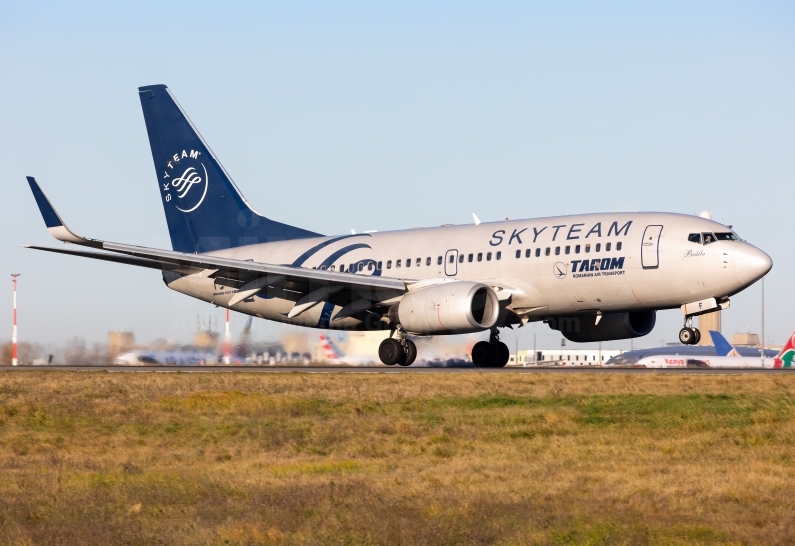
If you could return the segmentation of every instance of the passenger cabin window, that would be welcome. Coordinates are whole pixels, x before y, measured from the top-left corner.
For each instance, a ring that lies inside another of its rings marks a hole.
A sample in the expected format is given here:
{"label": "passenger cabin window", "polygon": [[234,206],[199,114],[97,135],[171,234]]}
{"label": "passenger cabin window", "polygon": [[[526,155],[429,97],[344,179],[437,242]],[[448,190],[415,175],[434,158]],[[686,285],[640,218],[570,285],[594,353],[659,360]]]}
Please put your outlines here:
{"label": "passenger cabin window", "polygon": [[422,262],[421,258],[416,258],[416,263],[414,264],[418,267],[421,266],[421,262]]}
{"label": "passenger cabin window", "polygon": [[521,250],[519,249],[517,249],[515,255],[515,256],[518,260],[521,256]]}
{"label": "passenger cabin window", "polygon": [[442,256],[438,256],[437,261],[437,265],[442,265],[443,261],[443,257]]}
{"label": "passenger cabin window", "polygon": [[608,253],[611,249],[611,243],[607,242],[605,246],[605,249]]}
{"label": "passenger cabin window", "polygon": [[427,257],[426,260],[426,266],[430,266],[431,264],[431,257]]}
{"label": "passenger cabin window", "polygon": [[412,261],[411,259],[407,259],[406,262],[406,267],[411,267],[412,263]]}
{"label": "passenger cabin window", "polygon": [[541,253],[541,249],[539,248],[537,248],[535,252],[535,256],[538,257],[540,257]]}
{"label": "passenger cabin window", "polygon": [[581,249],[581,245],[576,245],[575,248],[575,253],[578,254],[580,253]]}
{"label": "passenger cabin window", "polygon": [[391,269],[392,267],[392,262],[393,261],[389,260],[387,262],[387,269]]}
{"label": "passenger cabin window", "polygon": [[491,261],[492,257],[492,253],[490,252],[488,252],[486,256],[487,261]]}
{"label": "passenger cabin window", "polygon": [[472,262],[474,258],[474,256],[471,252],[469,255],[468,253],[468,262]]}
{"label": "passenger cabin window", "polygon": [[364,263],[359,263],[358,269],[359,271],[363,271],[364,267]]}
{"label": "passenger cabin window", "polygon": [[617,242],[616,246],[616,250],[619,251],[622,249],[622,242]]}
{"label": "passenger cabin window", "polygon": [[463,253],[459,255],[459,263],[463,263],[464,261],[464,255]]}
{"label": "passenger cabin window", "polygon": [[501,260],[501,251],[497,251],[495,256],[496,260]]}
{"label": "passenger cabin window", "polygon": [[377,264],[377,270],[382,270],[382,261],[379,261]]}
{"label": "passenger cabin window", "polygon": [[326,266],[325,265],[321,265],[320,268],[320,270],[326,270]]}
{"label": "passenger cabin window", "polygon": [[546,256],[550,256],[551,251],[550,247],[547,247],[545,250],[545,254]]}
{"label": "passenger cabin window", "polygon": [[449,263],[453,264],[455,260],[455,256],[451,254],[449,258]]}
{"label": "passenger cabin window", "polygon": [[329,271],[335,271],[335,265],[331,265],[329,269],[331,270]]}
{"label": "passenger cabin window", "polygon": [[570,254],[571,249],[570,245],[567,245],[565,248],[565,254]]}
{"label": "passenger cabin window", "polygon": [[560,255],[560,248],[559,246],[555,248],[555,255]]}
{"label": "passenger cabin window", "polygon": [[736,235],[736,234],[730,232],[728,233],[716,233],[718,232],[714,233],[716,240],[720,241],[727,240],[739,240],[739,239]]}
{"label": "passenger cabin window", "polygon": [[403,260],[400,259],[396,260],[396,268],[400,268],[401,267],[401,263],[402,261]]}
{"label": "passenger cabin window", "polygon": [[344,264],[341,264],[340,267],[339,271],[341,272],[345,272],[345,268]]}
{"label": "passenger cabin window", "polygon": [[527,249],[525,253],[525,257],[527,258],[531,257],[532,253],[532,251],[531,249]]}
{"label": "passenger cabin window", "polygon": [[478,253],[477,256],[477,261],[480,262],[482,261],[483,255],[482,253]]}
{"label": "passenger cabin window", "polygon": [[590,244],[586,244],[585,247],[585,253],[590,253],[591,249],[591,245]]}
{"label": "passenger cabin window", "polygon": [[595,252],[600,252],[601,250],[601,243],[597,243],[595,246]]}
{"label": "passenger cabin window", "polygon": [[373,271],[374,267],[374,263],[373,262],[369,262],[368,265],[368,271]]}
{"label": "passenger cabin window", "polygon": [[693,243],[700,244],[701,244],[701,234],[699,233],[692,233],[688,235],[688,241]]}

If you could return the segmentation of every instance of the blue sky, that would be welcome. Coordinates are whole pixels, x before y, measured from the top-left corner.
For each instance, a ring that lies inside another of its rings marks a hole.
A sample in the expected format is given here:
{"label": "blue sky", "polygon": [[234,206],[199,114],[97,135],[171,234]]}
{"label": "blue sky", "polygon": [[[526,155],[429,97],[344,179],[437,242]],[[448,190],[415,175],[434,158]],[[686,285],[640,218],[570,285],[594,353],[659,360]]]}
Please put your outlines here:
{"label": "blue sky", "polygon": [[[787,287],[790,283],[795,132],[795,32],[795,4],[782,2],[670,2],[654,6],[634,2],[464,3],[266,3],[138,2],[130,3],[0,3],[0,173],[6,205],[0,224],[0,272],[20,272],[20,320],[23,339],[57,343],[76,335],[101,342],[109,329],[133,329],[140,341],[161,337],[187,341],[195,330],[196,315],[221,312],[167,290],[156,272],[21,250],[25,243],[51,244],[23,178],[32,173],[77,232],[102,239],[168,248],[169,243],[136,90],[139,85],[167,83],[254,207],[269,217],[327,234],[470,222],[473,211],[484,221],[582,212],[657,210],[690,213],[707,209],[771,255],[775,265],[766,282],[768,333],[781,341],[795,326],[788,313],[795,303]],[[724,313],[724,332],[759,330],[759,286],[733,298],[731,311]],[[655,331],[635,346],[674,340],[681,321],[678,311],[661,312]],[[556,344],[559,336],[543,326],[523,329],[522,345],[537,331],[541,343]],[[280,328],[260,321],[254,328],[261,335],[278,335]],[[0,290],[0,308],[10,309],[10,276],[6,290]]]}

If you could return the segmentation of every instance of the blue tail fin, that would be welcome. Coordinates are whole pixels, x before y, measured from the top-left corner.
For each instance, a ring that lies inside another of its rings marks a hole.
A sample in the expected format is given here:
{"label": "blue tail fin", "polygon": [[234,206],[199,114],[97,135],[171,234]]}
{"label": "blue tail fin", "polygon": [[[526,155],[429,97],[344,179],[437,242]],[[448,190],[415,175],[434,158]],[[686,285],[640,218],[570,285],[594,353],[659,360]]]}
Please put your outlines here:
{"label": "blue tail fin", "polygon": [[163,205],[174,251],[198,253],[265,242],[320,236],[316,233],[273,221],[256,213],[248,204],[211,150],[165,85],[155,85],[138,88]]}
{"label": "blue tail fin", "polygon": [[724,336],[717,331],[709,330],[709,332],[716,350],[717,356],[740,356],[738,352]]}

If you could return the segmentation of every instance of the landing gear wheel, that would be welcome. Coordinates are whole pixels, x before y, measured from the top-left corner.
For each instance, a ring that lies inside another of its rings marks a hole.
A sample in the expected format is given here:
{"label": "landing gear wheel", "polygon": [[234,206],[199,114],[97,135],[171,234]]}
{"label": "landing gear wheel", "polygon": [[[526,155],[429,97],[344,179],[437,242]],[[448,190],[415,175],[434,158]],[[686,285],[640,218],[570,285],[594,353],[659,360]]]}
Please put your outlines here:
{"label": "landing gear wheel", "polygon": [[695,335],[696,335],[694,329],[685,327],[680,330],[679,335],[679,340],[682,344],[686,345],[690,345],[694,343]]}
{"label": "landing gear wheel", "polygon": [[382,362],[387,365],[394,365],[404,360],[405,354],[402,346],[399,341],[393,338],[388,338],[381,342],[378,353]]}
{"label": "landing gear wheel", "polygon": [[496,356],[493,346],[488,341],[480,341],[474,345],[471,355],[473,363],[478,367],[490,367]]}
{"label": "landing gear wheel", "polygon": [[692,344],[696,345],[700,343],[701,336],[700,331],[700,330],[696,328],[697,329],[693,329],[695,335]]}
{"label": "landing gear wheel", "polygon": [[404,358],[397,362],[402,366],[409,366],[415,361],[417,354],[417,350],[416,346],[413,341],[406,339],[405,342],[404,354]]}
{"label": "landing gear wheel", "polygon": [[499,341],[496,346],[496,358],[493,364],[493,367],[504,367],[508,362],[510,358],[510,351],[507,345]]}

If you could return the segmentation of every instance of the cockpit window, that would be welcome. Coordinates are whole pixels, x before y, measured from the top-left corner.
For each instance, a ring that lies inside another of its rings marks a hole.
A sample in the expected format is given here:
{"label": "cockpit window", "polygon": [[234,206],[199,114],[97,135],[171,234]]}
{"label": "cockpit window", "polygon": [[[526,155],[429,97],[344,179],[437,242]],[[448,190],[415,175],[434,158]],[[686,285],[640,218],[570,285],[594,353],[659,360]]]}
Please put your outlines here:
{"label": "cockpit window", "polygon": [[714,234],[717,240],[722,241],[728,240],[729,241],[734,240],[738,240],[738,238],[735,233],[727,232],[717,233],[717,232]]}
{"label": "cockpit window", "polygon": [[714,234],[705,232],[703,234],[702,232],[703,244],[707,245],[715,242],[715,238]]}
{"label": "cockpit window", "polygon": [[693,233],[688,235],[688,241],[698,244],[701,244],[701,234],[699,233]]}

